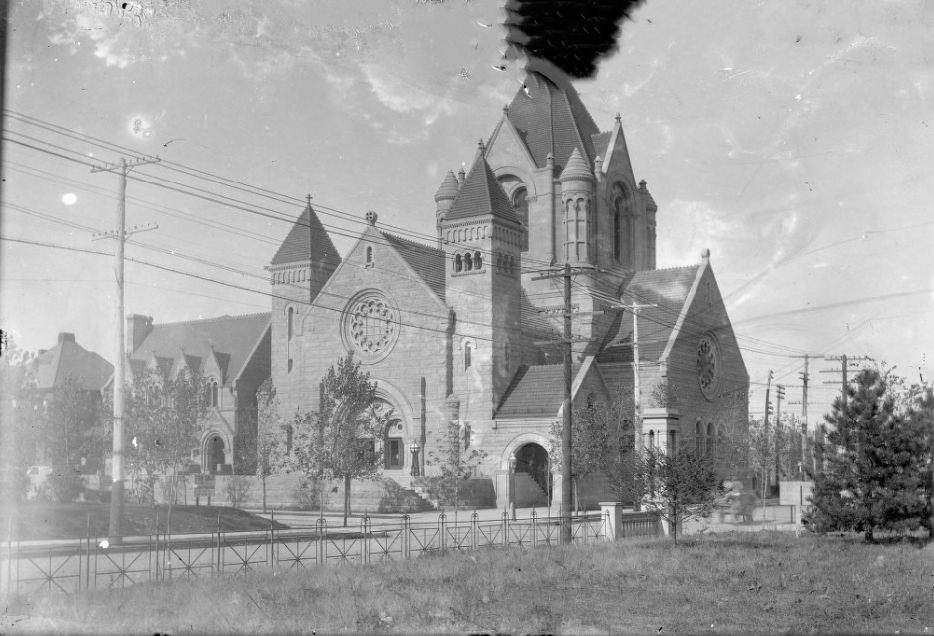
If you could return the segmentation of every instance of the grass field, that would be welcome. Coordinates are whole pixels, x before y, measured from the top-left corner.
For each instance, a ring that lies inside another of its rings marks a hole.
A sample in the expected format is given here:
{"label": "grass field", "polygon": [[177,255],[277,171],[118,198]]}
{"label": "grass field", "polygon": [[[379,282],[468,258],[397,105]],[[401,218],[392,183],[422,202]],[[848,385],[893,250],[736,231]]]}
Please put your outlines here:
{"label": "grass field", "polygon": [[912,544],[866,545],[856,537],[794,537],[792,533],[766,532],[687,537],[677,548],[662,539],[531,550],[503,549],[435,556],[370,566],[351,565],[151,587],[142,585],[118,591],[94,591],[71,597],[20,599],[8,605],[0,632],[112,633],[139,634],[396,632],[401,633],[660,633],[664,634],[729,633],[889,633],[934,634],[934,544],[924,548]]}
{"label": "grass field", "polygon": [[[5,541],[9,538],[10,526],[9,516],[12,516],[14,538],[20,540],[68,539],[85,537],[90,527],[90,537],[107,536],[109,519],[109,505],[91,503],[57,504],[27,503],[10,510],[4,509],[4,518],[0,524],[0,540]],[[208,533],[217,531],[219,522],[221,531],[236,531],[261,530],[269,527],[269,521],[257,516],[234,508],[210,506],[172,506],[171,528],[172,534],[187,533]],[[164,505],[155,506],[126,504],[125,508],[123,532],[125,536],[153,535],[158,522],[159,532],[165,533],[168,516],[168,507]]]}

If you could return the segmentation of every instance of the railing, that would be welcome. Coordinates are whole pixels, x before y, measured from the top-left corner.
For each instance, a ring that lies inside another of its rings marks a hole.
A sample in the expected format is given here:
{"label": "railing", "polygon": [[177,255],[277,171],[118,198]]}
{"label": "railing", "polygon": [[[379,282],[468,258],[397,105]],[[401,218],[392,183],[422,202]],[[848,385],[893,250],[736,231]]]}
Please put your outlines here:
{"label": "railing", "polygon": [[[534,512],[526,519],[512,520],[505,511],[499,519],[480,519],[476,512],[468,520],[454,521],[444,514],[431,522],[413,521],[407,514],[395,523],[363,517],[358,528],[330,527],[324,518],[311,527],[233,533],[228,532],[194,535],[160,535],[127,539],[120,545],[107,545],[106,541],[88,538],[40,545],[15,541],[0,544],[0,596],[41,591],[71,593],[86,589],[122,588],[139,583],[238,575],[264,570],[278,571],[325,566],[341,562],[370,563],[414,558],[426,554],[511,546],[533,548],[560,544],[560,517],[540,516]],[[600,513],[572,517],[572,542],[587,543],[609,540],[607,515]],[[658,525],[650,515],[643,515],[626,531],[625,536],[655,535]]]}

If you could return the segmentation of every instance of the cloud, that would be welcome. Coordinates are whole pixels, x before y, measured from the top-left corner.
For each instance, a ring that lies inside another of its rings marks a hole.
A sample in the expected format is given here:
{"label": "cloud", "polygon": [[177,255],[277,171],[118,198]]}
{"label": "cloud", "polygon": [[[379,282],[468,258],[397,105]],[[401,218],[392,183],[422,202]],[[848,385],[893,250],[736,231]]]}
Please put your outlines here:
{"label": "cloud", "polygon": [[363,63],[359,66],[372,92],[384,106],[398,113],[407,113],[419,111],[424,112],[423,123],[427,126],[432,125],[440,116],[454,114],[454,104],[448,94],[439,96],[406,81],[393,72],[389,72],[372,63]]}

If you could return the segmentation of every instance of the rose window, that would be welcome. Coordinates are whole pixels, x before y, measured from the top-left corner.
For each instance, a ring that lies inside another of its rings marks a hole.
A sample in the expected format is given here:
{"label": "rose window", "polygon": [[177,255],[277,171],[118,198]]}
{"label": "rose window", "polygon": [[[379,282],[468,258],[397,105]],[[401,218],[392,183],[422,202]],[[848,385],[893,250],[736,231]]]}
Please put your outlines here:
{"label": "rose window", "polygon": [[399,323],[397,312],[380,294],[369,294],[351,302],[345,316],[345,325],[344,332],[348,345],[352,346],[364,358],[370,360],[381,358],[390,351],[398,335]]}
{"label": "rose window", "polygon": [[697,376],[702,393],[709,399],[717,397],[719,391],[720,377],[720,356],[718,346],[712,338],[704,336],[700,341],[697,350]]}

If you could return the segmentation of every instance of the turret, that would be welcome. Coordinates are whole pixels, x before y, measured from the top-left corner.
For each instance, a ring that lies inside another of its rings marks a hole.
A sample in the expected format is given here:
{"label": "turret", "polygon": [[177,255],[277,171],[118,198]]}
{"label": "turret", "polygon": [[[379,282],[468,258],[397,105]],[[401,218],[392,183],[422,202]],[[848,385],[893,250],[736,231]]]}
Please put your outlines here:
{"label": "turret", "polygon": [[448,172],[434,196],[436,204],[436,225],[438,234],[439,246],[441,239],[441,226],[452,206],[459,190],[460,185],[452,170]]}
{"label": "turret", "polygon": [[594,208],[593,204],[594,188],[594,175],[576,147],[570,157],[560,177],[564,235],[564,261],[573,264],[594,264]]}

